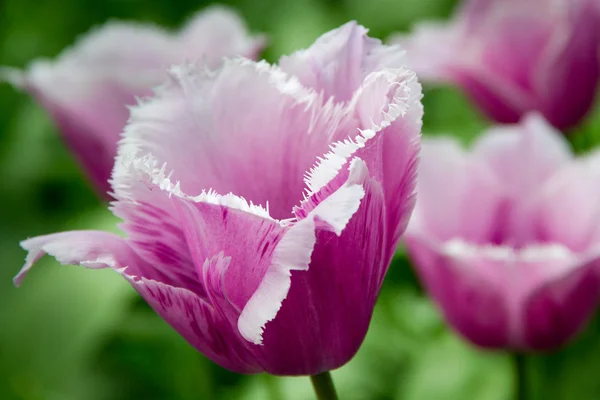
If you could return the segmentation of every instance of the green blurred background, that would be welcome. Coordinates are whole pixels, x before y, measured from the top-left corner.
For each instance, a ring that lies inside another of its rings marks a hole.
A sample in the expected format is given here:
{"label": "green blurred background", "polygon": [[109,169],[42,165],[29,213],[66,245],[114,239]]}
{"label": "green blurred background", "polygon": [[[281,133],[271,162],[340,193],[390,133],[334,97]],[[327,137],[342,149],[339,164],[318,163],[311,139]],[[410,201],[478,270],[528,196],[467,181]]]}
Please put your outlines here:
{"label": "green blurred background", "polygon": [[[115,229],[115,220],[86,182],[46,113],[28,97],[5,85],[0,85],[0,311],[0,399],[46,400],[205,399],[313,399],[309,379],[235,375],[215,365],[196,352],[150,310],[120,277],[110,271],[92,271],[71,267],[60,267],[47,257],[17,291],[11,280],[22,264],[25,254],[18,246],[19,240],[35,235],[76,228]],[[514,370],[509,354],[477,352],[446,328],[434,306],[426,299],[401,250],[389,272],[366,342],[351,362],[333,374],[342,399],[461,400],[500,400],[513,398]],[[0,65],[24,66],[37,57],[53,57],[91,27],[112,18],[150,21],[176,28],[191,13],[208,5],[208,1],[112,0],[0,0]],[[270,45],[264,56],[274,62],[281,55],[309,45],[317,36],[353,18],[371,29],[371,34],[382,39],[393,32],[407,29],[417,21],[427,18],[447,18],[456,2],[451,0],[236,0],[223,3],[237,7],[253,31],[270,35]],[[526,364],[531,399],[600,399],[600,319],[596,318],[576,342],[556,354],[531,356]],[[452,88],[425,91],[425,132],[430,133],[452,133],[468,141],[487,124],[462,95]],[[574,135],[575,148],[589,147],[590,139],[600,134],[598,112]]]}

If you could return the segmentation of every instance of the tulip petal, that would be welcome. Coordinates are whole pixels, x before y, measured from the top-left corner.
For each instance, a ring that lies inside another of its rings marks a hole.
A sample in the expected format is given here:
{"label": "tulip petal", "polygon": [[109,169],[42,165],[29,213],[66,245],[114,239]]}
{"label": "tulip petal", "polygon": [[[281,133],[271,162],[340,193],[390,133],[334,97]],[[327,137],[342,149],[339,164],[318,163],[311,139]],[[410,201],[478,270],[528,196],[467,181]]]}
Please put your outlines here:
{"label": "tulip petal", "polygon": [[[240,343],[233,325],[210,304],[193,292],[183,288],[178,288],[153,280],[154,269],[143,262],[131,248],[125,239],[113,234],[97,231],[72,231],[37,237],[23,241],[20,245],[29,252],[24,267],[15,278],[15,284],[19,285],[26,274],[35,262],[45,254],[49,254],[65,265],[73,264],[91,268],[112,268],[123,276],[157,313],[178,331],[190,344],[214,361],[234,371],[245,373],[259,372],[261,369],[248,351]],[[215,269],[226,268],[227,259],[218,255],[206,261]]]}
{"label": "tulip petal", "polygon": [[[290,219],[293,206],[300,200],[303,188],[302,173],[313,163],[316,156],[325,153],[332,138],[355,128],[355,121],[345,111],[343,104],[325,103],[317,93],[301,86],[297,80],[265,62],[256,63],[242,59],[227,60],[222,68],[214,73],[202,71],[196,66],[190,65],[172,69],[171,82],[159,90],[155,99],[144,103],[133,110],[131,122],[126,131],[123,152],[144,155],[150,152],[161,164],[166,163],[172,172],[172,181],[180,182],[182,192],[196,194],[210,187],[218,193],[235,193],[256,204],[270,204],[270,214],[277,219]],[[244,110],[239,113],[232,117],[232,110]],[[122,175],[116,170],[116,181]]]}
{"label": "tulip petal", "polygon": [[[119,226],[127,235],[130,244],[144,261],[165,278],[161,279],[150,278],[172,286],[185,288],[205,297],[204,290],[198,280],[193,261],[184,236],[181,222],[170,197],[170,183],[164,174],[164,169],[158,168],[156,160],[149,156],[140,158],[122,154],[118,161],[118,167],[113,175],[113,187],[117,201],[112,204],[112,212],[124,220]],[[140,275],[146,278],[151,277],[144,275]]]}
{"label": "tulip petal", "polygon": [[596,222],[600,216],[600,210],[597,206],[600,202],[600,189],[596,183],[600,178],[598,171],[593,171],[583,162],[575,162],[561,170],[544,186],[536,200],[534,218],[538,240],[564,244],[574,251],[580,252],[591,251],[600,238],[600,228]]}
{"label": "tulip petal", "polygon": [[234,9],[221,5],[211,5],[192,16],[185,26],[179,32],[184,50],[180,62],[185,60],[192,61],[187,54],[191,54],[198,49],[206,49],[202,57],[209,68],[217,68],[221,63],[223,58],[235,55],[240,55],[248,58],[255,59],[266,45],[268,39],[263,35],[250,36],[245,23]]}
{"label": "tulip petal", "polygon": [[494,235],[497,220],[496,215],[501,205],[500,193],[496,179],[484,164],[469,157],[457,142],[446,139],[428,139],[423,141],[417,188],[418,200],[408,230],[414,233],[425,233],[440,241],[445,241],[457,237],[483,243]]}
{"label": "tulip petal", "polygon": [[[271,220],[239,211],[211,205],[205,203],[176,200],[182,216],[181,220],[188,221],[184,226],[184,231],[197,267],[205,260],[208,254],[222,251],[232,259],[223,277],[223,294],[235,309],[241,310],[238,321],[238,328],[244,338],[256,344],[261,344],[264,326],[275,317],[288,293],[291,283],[291,271],[308,269],[315,241],[315,225],[319,222],[339,235],[358,208],[364,192],[360,184],[355,183],[356,180],[364,180],[363,173],[357,171],[365,166],[355,161],[348,182],[317,205],[308,213],[307,217],[286,228]],[[246,236],[249,231],[254,232],[253,236]],[[234,248],[229,243],[237,243]]]}
{"label": "tulip petal", "polygon": [[[339,236],[329,228],[317,228],[316,234],[317,240],[311,259],[311,268],[293,274],[291,287],[276,317],[266,325],[263,343],[259,355],[269,367],[266,371],[282,371],[286,374],[297,375],[311,365],[315,373],[333,369],[342,365],[355,353],[363,339],[372,313],[372,309],[389,263],[385,260],[386,250],[390,243],[386,230],[386,216],[385,203],[381,184],[370,177],[364,161],[356,159],[352,162],[351,181],[347,181],[341,188],[360,184],[364,193],[360,205]],[[314,209],[301,223],[310,219],[311,215],[318,215],[317,219],[328,218],[322,211],[326,202],[337,202],[334,196],[329,196]],[[332,211],[337,209],[331,204],[326,207]],[[341,314],[339,310],[351,310]]]}
{"label": "tulip petal", "polygon": [[463,255],[463,248],[456,246],[447,254],[437,245],[417,235],[407,233],[406,238],[407,248],[421,279],[429,294],[437,301],[444,315],[455,329],[479,346],[488,347],[501,347],[509,340],[511,319],[504,291],[499,281],[488,275],[505,267],[503,261]]}
{"label": "tulip petal", "polygon": [[117,270],[125,268],[131,273],[138,273],[145,269],[124,239],[114,234],[98,231],[69,231],[61,233],[35,237],[21,242],[21,246],[28,251],[25,264],[14,280],[15,285],[20,285],[25,276],[37,261],[46,254],[53,256],[63,265],[71,265],[75,264],[84,266],[88,268],[111,268]]}
{"label": "tulip petal", "polygon": [[297,76],[302,84],[324,94],[325,98],[334,97],[336,101],[343,102],[351,99],[368,74],[383,68],[399,68],[405,64],[404,52],[395,46],[383,46],[379,40],[367,37],[367,29],[353,22],[349,22],[339,28],[331,31],[322,36],[308,49],[298,51],[289,56],[281,57],[279,64],[285,72]]}
{"label": "tulip petal", "polygon": [[52,116],[62,133],[65,140],[103,195],[111,189],[108,183],[121,133],[129,117],[127,106],[136,104],[136,98],[151,95],[153,87],[167,79],[165,71],[170,65],[188,60],[201,61],[214,69],[220,65],[224,56],[244,55],[250,57],[256,56],[265,43],[264,36],[253,37],[249,35],[239,16],[233,11],[222,6],[215,6],[195,15],[179,33],[172,33],[155,25],[129,22],[112,21],[85,34],[70,48],[66,50],[54,61],[44,59],[34,61],[23,73],[0,73],[0,80],[6,80],[31,93]]}
{"label": "tulip petal", "polygon": [[523,334],[523,339],[527,348],[537,350],[551,350],[563,345],[577,333],[590,318],[600,301],[600,252],[590,260],[583,260],[565,276],[559,279],[553,280],[535,290],[524,303],[523,317],[526,322]]}
{"label": "tulip petal", "polygon": [[600,70],[600,59],[597,48],[600,37],[595,27],[600,19],[600,10],[595,0],[513,1],[468,0],[462,3],[450,23],[419,23],[411,35],[396,35],[389,40],[406,48],[409,56],[408,64],[424,81],[452,83],[461,86],[490,117],[501,123],[517,123],[526,112],[536,110],[544,114],[550,123],[560,129],[572,127],[582,119],[593,104]]}
{"label": "tulip petal", "polygon": [[414,28],[413,32],[409,35],[403,34],[394,34],[387,40],[391,43],[399,45],[406,50],[407,58],[407,65],[412,69],[418,73],[420,78],[430,82],[447,82],[452,80],[453,76],[452,71],[447,67],[454,62],[456,51],[461,43],[461,30],[453,26],[437,22],[427,21],[417,24]]}
{"label": "tulip petal", "polygon": [[[155,311],[162,318],[168,323],[185,339],[194,347],[216,363],[235,372],[244,373],[259,373],[262,369],[244,346],[237,333],[226,318],[210,304],[192,292],[183,288],[179,288],[143,278],[139,279],[125,275],[125,277]],[[224,262],[224,258],[217,257],[209,262],[216,264]]]}
{"label": "tulip petal", "polygon": [[315,225],[312,219],[297,223],[286,229],[275,221],[245,212],[221,206],[181,199],[174,199],[185,223],[183,230],[197,268],[208,268],[203,265],[208,255],[218,250],[229,258],[228,267],[219,271],[207,271],[218,281],[222,281],[221,287],[212,285],[214,296],[220,296],[228,300],[220,303],[222,313],[240,319],[230,322],[238,326],[239,331],[246,340],[261,345],[263,326],[275,316],[290,287],[290,270],[307,270],[315,240]]}
{"label": "tulip petal", "polygon": [[[330,145],[330,151],[318,159],[314,166],[304,174],[307,197],[313,196],[329,184],[337,176],[340,184],[345,179],[345,175],[338,175],[342,169],[355,155],[366,161],[369,168],[374,170],[375,176],[379,177],[383,175],[383,168],[381,158],[378,151],[368,152],[363,149],[368,145],[381,151],[380,134],[394,122],[406,116],[409,110],[417,109],[416,116],[412,113],[408,115],[408,119],[413,122],[411,117],[415,117],[414,123],[419,127],[420,119],[418,102],[421,97],[420,86],[416,83],[414,72],[403,69],[379,71],[368,75],[362,85],[356,92],[349,106],[359,120],[359,134],[354,137],[339,137],[337,142]],[[418,149],[414,144],[418,137],[419,133],[411,129],[405,130],[400,129],[398,133],[406,138],[405,140],[414,145],[408,148],[416,153]]]}
{"label": "tulip petal", "polygon": [[599,252],[583,256],[577,255],[561,245],[531,245],[520,250],[505,246],[478,246],[459,240],[453,240],[440,245],[418,235],[408,234],[407,239],[408,249],[428,290],[441,307],[445,315],[455,328],[473,342],[484,347],[509,347],[525,350],[547,350],[561,345],[582,327],[600,298]]}
{"label": "tulip petal", "polygon": [[541,106],[541,110],[552,124],[559,128],[564,129],[574,126],[585,116],[593,105],[600,76],[600,53],[598,46],[600,35],[597,26],[600,16],[600,8],[596,0],[578,0],[572,1],[567,10],[561,10],[562,19],[553,24],[554,34],[553,39],[547,47],[544,57],[540,62],[534,80],[535,90],[544,101]]}
{"label": "tulip petal", "polygon": [[513,126],[502,126],[489,129],[473,146],[473,156],[487,164],[504,187],[508,194],[521,196],[525,193],[536,189],[568,162],[573,158],[568,143],[557,130],[550,125],[538,113],[531,113],[525,117],[521,124]]}

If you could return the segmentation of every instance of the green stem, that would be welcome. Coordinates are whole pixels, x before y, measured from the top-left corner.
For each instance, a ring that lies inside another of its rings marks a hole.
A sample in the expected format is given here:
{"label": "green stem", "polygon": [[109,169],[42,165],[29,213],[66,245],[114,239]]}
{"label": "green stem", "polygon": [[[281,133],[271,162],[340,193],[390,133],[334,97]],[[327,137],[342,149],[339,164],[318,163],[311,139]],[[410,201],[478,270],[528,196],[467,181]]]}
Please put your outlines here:
{"label": "green stem", "polygon": [[318,400],[338,400],[337,394],[329,371],[320,374],[311,376],[311,380]]}
{"label": "green stem", "polygon": [[513,357],[514,357],[516,379],[515,398],[517,400],[527,400],[527,385],[526,362],[526,356],[521,353],[515,353]]}

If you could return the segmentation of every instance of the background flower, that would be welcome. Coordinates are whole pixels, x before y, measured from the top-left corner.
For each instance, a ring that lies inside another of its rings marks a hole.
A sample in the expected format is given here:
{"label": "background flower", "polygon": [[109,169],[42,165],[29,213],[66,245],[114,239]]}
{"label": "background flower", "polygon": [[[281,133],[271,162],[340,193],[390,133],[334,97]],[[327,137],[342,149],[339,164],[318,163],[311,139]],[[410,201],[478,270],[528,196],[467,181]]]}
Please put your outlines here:
{"label": "background flower", "polygon": [[33,61],[24,72],[4,69],[4,77],[15,85],[33,94],[52,115],[62,133],[63,137],[101,193],[106,194],[110,187],[108,182],[116,154],[117,144],[129,115],[128,106],[134,105],[137,97],[152,95],[152,88],[162,83],[166,78],[165,70],[174,63],[199,60],[211,68],[217,67],[224,56],[243,55],[249,57],[256,57],[266,42],[263,36],[249,36],[243,21],[232,9],[216,6],[195,14],[176,34],[158,26],[140,23],[113,21],[95,29],[80,38],[75,45],[63,51],[55,61],[45,59]]}
{"label": "background flower", "polygon": [[600,187],[596,183],[600,177],[595,158],[572,159],[566,143],[540,116],[530,115],[520,125],[494,128],[485,133],[475,144],[472,153],[465,153],[456,142],[450,139],[431,139],[424,146],[418,192],[418,205],[407,233],[407,247],[421,278],[453,327],[474,343],[486,347],[525,350],[550,350],[562,345],[576,334],[593,313],[600,297],[600,214],[597,205],[600,200]]}
{"label": "background flower", "polygon": [[407,48],[412,67],[424,81],[453,83],[464,89],[483,111],[496,121],[504,123],[516,123],[527,111],[538,110],[555,126],[561,129],[571,128],[579,123],[591,108],[596,93],[600,68],[600,33],[596,27],[600,22],[600,8],[595,0],[547,0],[521,1],[465,0],[459,7],[452,21],[445,23],[426,22],[417,24],[413,34],[396,36],[390,41],[401,43]]}

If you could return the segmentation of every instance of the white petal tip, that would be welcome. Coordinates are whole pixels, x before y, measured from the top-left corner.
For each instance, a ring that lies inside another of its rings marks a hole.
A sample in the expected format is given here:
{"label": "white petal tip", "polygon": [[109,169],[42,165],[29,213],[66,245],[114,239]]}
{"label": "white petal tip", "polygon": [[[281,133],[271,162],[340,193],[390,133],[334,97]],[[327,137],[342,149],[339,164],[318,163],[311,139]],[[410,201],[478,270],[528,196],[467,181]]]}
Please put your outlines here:
{"label": "white petal tip", "polygon": [[27,89],[27,79],[25,73],[18,69],[11,67],[0,67],[0,82],[6,82],[18,88],[23,89]]}

